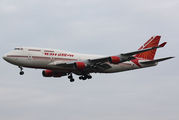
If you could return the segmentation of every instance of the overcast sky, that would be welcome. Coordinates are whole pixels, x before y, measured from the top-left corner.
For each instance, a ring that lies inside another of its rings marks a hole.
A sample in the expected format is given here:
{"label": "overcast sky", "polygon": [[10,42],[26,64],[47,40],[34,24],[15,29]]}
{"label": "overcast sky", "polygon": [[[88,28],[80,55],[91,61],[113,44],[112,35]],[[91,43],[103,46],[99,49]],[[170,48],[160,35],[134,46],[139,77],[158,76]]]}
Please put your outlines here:
{"label": "overcast sky", "polygon": [[112,74],[92,74],[93,80],[79,81],[77,76],[73,77],[77,80],[73,83],[70,83],[68,77],[56,78],[45,78],[41,75],[42,70],[24,68],[25,73],[23,77],[19,75],[19,68],[6,62],[0,58],[1,73],[0,71],[0,120],[47,120],[51,119],[72,120],[135,120],[179,120],[179,69],[178,58],[179,54],[178,50],[179,40],[179,0],[116,0],[27,0],[0,0],[0,45],[1,49],[0,54],[1,56],[18,46],[42,47],[59,49],[73,52],[104,55],[113,55],[136,50],[148,40],[152,35],[161,35],[161,42],[169,42],[165,47],[157,50],[156,58],[175,56],[176,58],[159,63],[158,66],[154,67],[131,71]]}

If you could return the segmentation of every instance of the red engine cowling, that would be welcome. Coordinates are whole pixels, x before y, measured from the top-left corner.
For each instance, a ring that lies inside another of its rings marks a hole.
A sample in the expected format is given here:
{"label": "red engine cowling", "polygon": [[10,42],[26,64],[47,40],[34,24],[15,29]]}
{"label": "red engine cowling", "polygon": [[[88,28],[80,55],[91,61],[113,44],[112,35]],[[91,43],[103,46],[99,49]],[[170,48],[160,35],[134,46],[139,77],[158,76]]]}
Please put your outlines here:
{"label": "red engine cowling", "polygon": [[42,73],[43,76],[46,77],[52,77],[53,75],[53,71],[49,70],[43,70]]}
{"label": "red engine cowling", "polygon": [[83,70],[86,66],[87,65],[83,62],[75,62],[74,64],[74,68],[79,70]]}
{"label": "red engine cowling", "polygon": [[50,70],[43,70],[42,73],[43,76],[46,77],[53,77],[51,76],[56,77],[61,77],[67,75],[67,73],[63,72],[54,71]]}
{"label": "red engine cowling", "polygon": [[52,75],[54,76],[52,77],[61,77],[62,75],[62,73],[57,73]]}
{"label": "red engine cowling", "polygon": [[113,56],[109,57],[109,62],[115,64],[121,63],[120,62],[120,58],[117,56]]}

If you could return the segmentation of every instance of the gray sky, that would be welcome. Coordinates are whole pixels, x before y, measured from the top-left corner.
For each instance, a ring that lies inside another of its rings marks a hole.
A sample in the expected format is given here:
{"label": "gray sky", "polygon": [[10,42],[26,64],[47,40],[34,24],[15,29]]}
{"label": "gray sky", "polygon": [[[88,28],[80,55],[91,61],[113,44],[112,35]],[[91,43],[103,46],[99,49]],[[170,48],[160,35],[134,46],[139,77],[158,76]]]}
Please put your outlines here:
{"label": "gray sky", "polygon": [[44,78],[41,74],[42,70],[37,70],[25,68],[25,75],[20,77],[18,67],[7,63],[2,59],[0,59],[1,70],[0,75],[0,120],[30,120],[34,119],[43,120],[55,119],[70,120],[74,119],[83,120],[120,120],[156,120],[160,119],[165,120],[179,120],[179,81],[178,46],[179,42],[178,38],[179,24],[179,0],[134,0],[136,1],[128,0],[123,1],[119,0],[72,0],[31,0],[27,1],[21,0],[0,0],[0,43],[1,49],[0,54],[1,56],[18,46],[26,46],[52,48],[81,53],[108,55],[113,55],[125,52],[136,50],[148,40],[152,35],[162,35],[161,42],[169,42],[165,47],[157,51],[156,58],[171,56],[176,56],[176,58],[160,63],[158,66],[154,67],[131,71],[112,74],[92,74],[94,79],[85,81],[79,81],[77,76],[73,76],[77,79],[74,83],[70,83],[67,77],[57,78]]}

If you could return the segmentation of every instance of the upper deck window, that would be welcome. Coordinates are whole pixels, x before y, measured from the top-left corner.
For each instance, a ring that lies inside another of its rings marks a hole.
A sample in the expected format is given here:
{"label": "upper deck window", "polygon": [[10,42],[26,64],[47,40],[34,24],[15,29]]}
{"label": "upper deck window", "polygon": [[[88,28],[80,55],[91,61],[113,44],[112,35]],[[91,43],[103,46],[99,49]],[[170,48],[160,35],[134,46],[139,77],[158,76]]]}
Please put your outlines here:
{"label": "upper deck window", "polygon": [[20,50],[20,48],[16,48],[13,50]]}
{"label": "upper deck window", "polygon": [[13,50],[23,50],[23,48],[16,48]]}

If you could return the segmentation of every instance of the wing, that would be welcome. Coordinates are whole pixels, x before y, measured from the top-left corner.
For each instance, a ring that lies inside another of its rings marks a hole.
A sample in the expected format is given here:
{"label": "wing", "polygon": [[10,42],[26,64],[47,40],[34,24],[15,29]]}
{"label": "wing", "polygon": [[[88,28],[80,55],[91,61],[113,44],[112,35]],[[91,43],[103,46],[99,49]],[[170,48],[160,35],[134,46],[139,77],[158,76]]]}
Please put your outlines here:
{"label": "wing", "polygon": [[119,54],[119,55],[103,57],[102,58],[88,59],[83,60],[79,61],[67,62],[56,61],[49,64],[50,65],[58,66],[63,68],[76,69],[83,69],[85,71],[100,71],[105,70],[111,68],[111,66],[107,63],[117,64],[127,61],[135,59],[134,55],[148,51],[155,49],[160,48],[165,46],[166,42],[165,42],[160,45],[155,47],[152,47],[144,49],[131,52]]}
{"label": "wing", "polygon": [[164,61],[175,57],[165,57],[167,58],[162,58],[148,61],[142,62],[139,63],[143,64],[155,64],[153,63]]}
{"label": "wing", "polygon": [[[136,58],[132,56],[134,56],[134,55],[148,51],[159,48],[164,47],[166,44],[166,42],[163,43],[158,46],[154,47],[152,47],[144,49],[131,52],[119,54],[120,55],[114,55],[120,58],[121,59],[119,63],[120,63],[134,59]],[[109,62],[110,57],[114,57],[113,56],[109,56],[107,57],[100,58],[94,59],[89,59],[90,64],[91,63],[104,62]]]}
{"label": "wing", "polygon": [[91,59],[87,59],[89,60],[76,61],[70,62],[66,62],[56,61],[49,64],[47,65],[58,66],[62,68],[71,69],[76,69],[74,66],[75,62],[76,63],[84,64],[86,66],[85,71],[93,71],[95,72],[100,71],[111,68],[111,66],[105,62],[107,60],[103,61],[105,60],[100,61],[102,60],[93,61],[93,59],[91,62]]}

